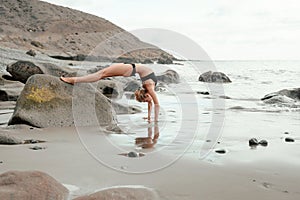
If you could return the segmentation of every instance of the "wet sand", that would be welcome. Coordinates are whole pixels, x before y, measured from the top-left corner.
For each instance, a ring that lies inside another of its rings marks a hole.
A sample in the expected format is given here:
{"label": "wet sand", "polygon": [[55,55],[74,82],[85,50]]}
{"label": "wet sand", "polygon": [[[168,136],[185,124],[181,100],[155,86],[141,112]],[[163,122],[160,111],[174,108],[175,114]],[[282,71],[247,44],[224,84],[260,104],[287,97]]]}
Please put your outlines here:
{"label": "wet sand", "polygon": [[[16,136],[26,139],[46,140],[46,143],[8,146],[0,145],[1,156],[0,173],[10,170],[39,170],[47,173],[55,178],[61,183],[73,186],[72,198],[101,189],[114,186],[135,185],[153,188],[158,194],[161,199],[204,199],[208,200],[245,199],[289,199],[294,200],[300,197],[299,187],[300,177],[298,172],[299,162],[292,156],[285,153],[292,151],[294,155],[299,154],[299,144],[293,144],[283,145],[278,142],[266,148],[260,147],[255,150],[245,147],[245,144],[237,145],[230,141],[222,140],[226,135],[220,139],[227,144],[223,146],[235,146],[235,150],[230,151],[223,155],[212,152],[204,159],[199,159],[199,152],[191,150],[195,145],[181,158],[169,166],[151,173],[132,174],[113,169],[96,160],[84,147],[75,128],[63,128],[31,129],[24,125],[21,130],[5,130]],[[102,155],[118,159],[124,166],[112,166],[121,170],[125,165],[127,169],[134,168],[135,162],[143,162],[143,157],[133,158],[118,155],[117,152],[104,151],[111,148],[107,146],[101,146]],[[100,146],[107,138],[107,134],[98,132],[97,127],[84,129],[91,140],[97,138]],[[45,148],[40,150],[30,150],[31,146],[39,146]],[[151,149],[145,154],[146,158],[151,153]],[[118,137],[118,135],[111,135],[108,137]],[[164,150],[156,153],[164,154]],[[172,153],[181,154],[176,151]]]}

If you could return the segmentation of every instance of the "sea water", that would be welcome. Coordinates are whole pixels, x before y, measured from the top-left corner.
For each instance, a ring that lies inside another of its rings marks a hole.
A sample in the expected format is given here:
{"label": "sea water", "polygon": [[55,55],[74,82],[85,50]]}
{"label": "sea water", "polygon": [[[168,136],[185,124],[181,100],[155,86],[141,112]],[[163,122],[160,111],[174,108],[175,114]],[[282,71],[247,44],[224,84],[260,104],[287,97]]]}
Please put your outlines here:
{"label": "sea water", "polygon": [[[149,152],[161,151],[166,146],[174,146],[174,150],[178,147],[178,143],[185,143],[179,151],[200,154],[204,156],[210,151],[219,146],[233,150],[238,148],[242,148],[240,144],[233,147],[235,143],[244,144],[243,148],[250,148],[247,144],[249,139],[253,137],[260,139],[273,140],[282,140],[284,133],[288,132],[293,138],[300,138],[300,105],[298,101],[291,104],[266,104],[260,99],[267,94],[284,89],[300,88],[300,84],[299,80],[300,74],[300,61],[185,61],[170,65],[162,65],[156,64],[150,65],[158,74],[168,69],[176,70],[180,76],[181,82],[178,84],[171,84],[166,86],[166,90],[162,90],[158,92],[162,113],[160,117],[160,137],[156,145],[156,149]],[[147,113],[147,107],[143,105],[143,113],[130,116],[127,121],[123,115],[119,117],[121,125],[130,129],[127,124],[139,124],[141,127],[133,126],[134,137],[141,136],[147,136],[146,125],[140,118]],[[225,73],[231,80],[231,83],[218,84],[214,83],[205,83],[198,81],[200,74],[207,71],[217,71]],[[208,96],[199,92],[210,92]],[[133,142],[127,144],[132,147]],[[182,97],[186,94],[186,98]],[[140,105],[133,102],[133,104]]]}

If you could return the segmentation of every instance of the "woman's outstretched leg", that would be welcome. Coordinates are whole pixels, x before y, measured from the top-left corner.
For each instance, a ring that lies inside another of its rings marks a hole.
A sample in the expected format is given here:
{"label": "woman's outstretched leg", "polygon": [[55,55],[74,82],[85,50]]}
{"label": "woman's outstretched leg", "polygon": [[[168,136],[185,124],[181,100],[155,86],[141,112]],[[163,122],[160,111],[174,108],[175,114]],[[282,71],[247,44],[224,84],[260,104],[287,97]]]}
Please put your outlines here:
{"label": "woman's outstretched leg", "polygon": [[102,76],[103,72],[103,70],[101,70],[92,74],[87,75],[80,77],[60,77],[61,80],[67,83],[74,84],[74,83],[91,82],[95,82],[103,78]]}
{"label": "woman's outstretched leg", "polygon": [[132,70],[132,68],[130,64],[126,64],[120,63],[118,64],[114,64],[95,73],[80,77],[61,77],[61,80],[67,83],[74,84],[74,83],[89,82],[95,82],[99,80],[107,77],[118,76],[129,76]]}

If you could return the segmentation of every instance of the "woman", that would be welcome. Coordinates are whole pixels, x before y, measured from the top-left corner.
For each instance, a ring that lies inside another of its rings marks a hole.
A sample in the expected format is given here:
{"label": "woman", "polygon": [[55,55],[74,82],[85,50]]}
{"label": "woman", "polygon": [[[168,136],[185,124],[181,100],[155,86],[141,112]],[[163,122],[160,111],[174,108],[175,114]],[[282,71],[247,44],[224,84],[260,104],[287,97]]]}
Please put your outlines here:
{"label": "woman", "polygon": [[142,102],[148,102],[148,117],[145,119],[148,119],[148,122],[151,122],[152,100],[154,104],[154,121],[157,122],[159,113],[159,104],[157,96],[154,89],[157,83],[157,79],[153,71],[149,68],[145,66],[138,64],[131,64],[117,63],[119,64],[114,64],[95,73],[80,77],[61,77],[61,80],[65,82],[70,84],[86,82],[95,82],[99,80],[107,77],[118,76],[125,76],[123,77],[135,76],[136,73],[138,73],[140,77],[142,82],[143,88],[135,91],[135,96],[137,101]]}

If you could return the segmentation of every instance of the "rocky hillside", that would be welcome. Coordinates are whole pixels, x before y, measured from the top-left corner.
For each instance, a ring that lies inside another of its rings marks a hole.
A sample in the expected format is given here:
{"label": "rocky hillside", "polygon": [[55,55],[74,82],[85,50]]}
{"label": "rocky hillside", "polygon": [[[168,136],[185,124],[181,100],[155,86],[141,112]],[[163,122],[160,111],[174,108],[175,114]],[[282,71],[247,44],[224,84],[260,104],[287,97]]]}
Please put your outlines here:
{"label": "rocky hillside", "polygon": [[118,57],[121,60],[128,61],[133,60],[137,62],[144,62],[145,60],[172,59],[174,57],[170,55],[154,46],[143,42],[123,29],[104,19],[96,16],[72,9],[36,0],[0,0],[0,46],[8,47],[10,48],[27,50],[32,49],[56,58],[73,59],[81,60],[88,56],[91,58],[109,58],[113,60]]}

